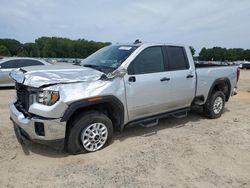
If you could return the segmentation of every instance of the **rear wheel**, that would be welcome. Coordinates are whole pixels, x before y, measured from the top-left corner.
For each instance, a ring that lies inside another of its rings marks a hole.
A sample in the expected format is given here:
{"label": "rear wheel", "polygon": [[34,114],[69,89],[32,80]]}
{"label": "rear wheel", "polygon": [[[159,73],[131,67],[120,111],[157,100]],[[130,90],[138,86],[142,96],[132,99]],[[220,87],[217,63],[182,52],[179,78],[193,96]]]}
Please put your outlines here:
{"label": "rear wheel", "polygon": [[206,116],[212,119],[219,118],[221,115],[223,111],[225,103],[225,96],[223,92],[219,91],[214,91],[216,92],[213,92],[210,98],[209,98],[204,106],[204,112]]}
{"label": "rear wheel", "polygon": [[73,154],[88,152],[93,152],[103,148],[109,144],[112,139],[113,133],[113,126],[111,121],[105,114],[95,111],[91,111],[85,113],[80,116],[77,117],[72,123],[68,133],[66,145],[67,151]]}

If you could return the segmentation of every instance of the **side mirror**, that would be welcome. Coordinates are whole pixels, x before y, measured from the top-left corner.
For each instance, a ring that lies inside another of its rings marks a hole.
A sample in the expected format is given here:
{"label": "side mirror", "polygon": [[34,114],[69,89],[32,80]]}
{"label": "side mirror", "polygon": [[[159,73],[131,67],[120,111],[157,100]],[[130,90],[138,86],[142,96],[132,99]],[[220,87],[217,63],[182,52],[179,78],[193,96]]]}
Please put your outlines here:
{"label": "side mirror", "polygon": [[112,78],[118,77],[122,78],[123,77],[127,74],[127,70],[125,69],[120,69],[116,70],[113,72],[107,75],[108,80],[109,79],[114,79]]}
{"label": "side mirror", "polygon": [[116,70],[114,73],[115,76],[118,77],[123,77],[127,74],[127,70],[125,69],[119,69],[121,70]]}

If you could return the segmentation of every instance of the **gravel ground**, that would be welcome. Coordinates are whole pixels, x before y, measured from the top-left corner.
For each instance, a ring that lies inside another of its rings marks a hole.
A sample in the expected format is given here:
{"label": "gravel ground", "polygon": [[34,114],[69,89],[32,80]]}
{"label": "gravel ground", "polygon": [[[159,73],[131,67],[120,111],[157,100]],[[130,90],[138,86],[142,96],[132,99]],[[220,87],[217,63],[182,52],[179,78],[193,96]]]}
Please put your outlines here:
{"label": "gravel ground", "polygon": [[233,97],[226,105],[224,113],[221,118],[214,120],[205,119],[199,111],[194,111],[189,113],[188,117],[180,119],[168,118],[161,120],[158,126],[150,128],[135,127],[126,129],[122,134],[117,133],[112,144],[106,148],[98,152],[73,156],[49,148],[41,145],[30,143],[25,147],[21,147],[18,143],[15,137],[12,125],[9,119],[9,115],[7,105],[14,95],[14,89],[0,89],[0,187],[187,187],[196,188],[205,187],[209,188],[216,187],[250,187],[250,71],[242,71],[239,86],[239,91],[238,95]]}

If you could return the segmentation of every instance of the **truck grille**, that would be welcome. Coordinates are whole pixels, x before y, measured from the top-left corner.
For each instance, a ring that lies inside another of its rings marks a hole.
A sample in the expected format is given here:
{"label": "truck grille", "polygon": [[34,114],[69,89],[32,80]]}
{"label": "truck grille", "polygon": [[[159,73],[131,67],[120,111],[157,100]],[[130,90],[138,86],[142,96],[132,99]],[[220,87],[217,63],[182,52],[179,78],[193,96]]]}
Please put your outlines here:
{"label": "truck grille", "polygon": [[30,102],[29,101],[29,94],[30,96],[28,89],[27,91],[27,87],[19,83],[16,83],[16,88],[17,102],[19,105],[20,107],[20,104],[22,108],[26,111],[28,111]]}

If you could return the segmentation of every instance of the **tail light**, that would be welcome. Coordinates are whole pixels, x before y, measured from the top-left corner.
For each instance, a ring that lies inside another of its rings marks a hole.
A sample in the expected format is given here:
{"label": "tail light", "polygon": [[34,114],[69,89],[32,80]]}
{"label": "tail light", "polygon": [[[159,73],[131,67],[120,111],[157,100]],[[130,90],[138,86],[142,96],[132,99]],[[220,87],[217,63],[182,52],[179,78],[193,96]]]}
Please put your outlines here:
{"label": "tail light", "polygon": [[237,83],[239,81],[240,73],[240,69],[238,67],[237,72]]}

